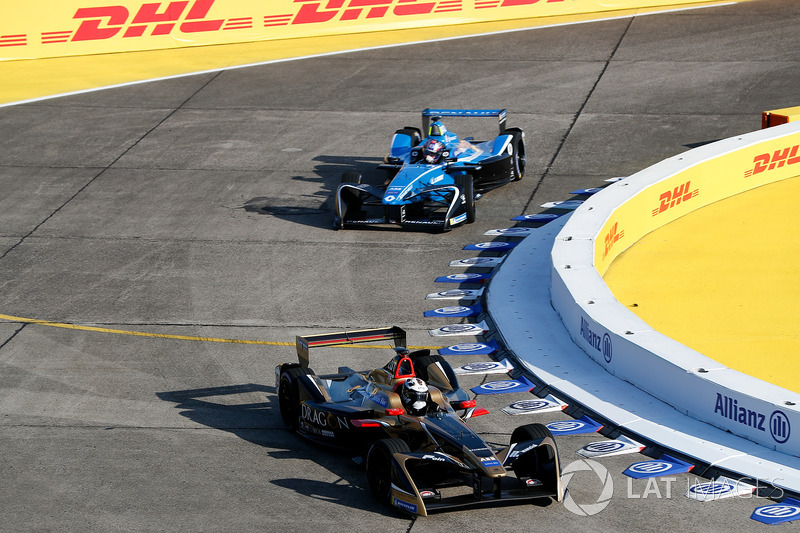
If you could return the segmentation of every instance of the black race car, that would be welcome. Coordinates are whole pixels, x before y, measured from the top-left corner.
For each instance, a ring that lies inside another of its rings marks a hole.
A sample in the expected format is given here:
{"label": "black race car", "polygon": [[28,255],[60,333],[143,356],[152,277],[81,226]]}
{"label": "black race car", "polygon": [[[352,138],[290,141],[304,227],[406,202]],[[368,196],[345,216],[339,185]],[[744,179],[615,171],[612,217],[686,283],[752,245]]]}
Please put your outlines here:
{"label": "black race car", "polygon": [[[379,500],[408,513],[425,516],[435,510],[509,501],[527,501],[544,498],[561,501],[563,495],[557,446],[550,431],[542,424],[523,425],[513,431],[508,446],[499,447],[487,443],[463,421],[484,412],[459,386],[456,375],[443,357],[428,350],[409,351],[406,347],[406,333],[401,328],[393,327],[297,337],[296,342],[299,363],[285,363],[275,368],[280,410],[284,422],[291,430],[318,443],[349,451],[364,458],[370,491]],[[309,367],[309,348],[379,341],[393,341],[395,354],[385,366],[362,371],[340,366],[336,374],[317,376]]]}

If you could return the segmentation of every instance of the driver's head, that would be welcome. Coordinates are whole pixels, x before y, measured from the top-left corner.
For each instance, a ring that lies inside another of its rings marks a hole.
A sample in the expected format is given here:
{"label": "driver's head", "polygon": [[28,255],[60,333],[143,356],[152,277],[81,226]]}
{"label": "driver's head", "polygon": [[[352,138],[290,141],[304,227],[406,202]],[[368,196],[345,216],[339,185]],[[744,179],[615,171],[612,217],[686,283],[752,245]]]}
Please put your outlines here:
{"label": "driver's head", "polygon": [[409,414],[416,415],[421,415],[425,413],[427,408],[427,403],[429,394],[428,387],[425,382],[418,378],[409,378],[403,383],[400,394],[403,405]]}
{"label": "driver's head", "polygon": [[440,160],[444,151],[444,143],[434,139],[428,139],[423,146],[423,161],[428,164],[435,164]]}

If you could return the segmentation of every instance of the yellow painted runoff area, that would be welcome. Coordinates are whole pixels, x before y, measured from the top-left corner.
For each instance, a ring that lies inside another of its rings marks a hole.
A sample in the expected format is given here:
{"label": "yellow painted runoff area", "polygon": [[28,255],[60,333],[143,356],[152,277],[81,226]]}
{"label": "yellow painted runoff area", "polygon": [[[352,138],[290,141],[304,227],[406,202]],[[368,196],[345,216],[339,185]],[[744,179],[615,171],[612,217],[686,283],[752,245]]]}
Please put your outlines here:
{"label": "yellow painted runoff area", "polygon": [[645,236],[621,254],[609,267],[603,278],[618,300],[657,331],[733,369],[795,392],[800,392],[800,264],[800,213],[795,204],[800,192],[800,176],[762,186],[694,211]]}
{"label": "yellow painted runoff area", "polygon": [[[388,31],[381,31],[203,46],[192,46],[159,50],[96,54],[40,59],[0,61],[0,106],[138,82],[320,55],[332,54],[355,50],[516,31],[539,27],[573,24],[598,20],[627,17],[668,10],[662,5],[660,8],[642,8],[573,15],[541,17]],[[718,5],[730,2],[712,1],[692,4],[692,8]]]}

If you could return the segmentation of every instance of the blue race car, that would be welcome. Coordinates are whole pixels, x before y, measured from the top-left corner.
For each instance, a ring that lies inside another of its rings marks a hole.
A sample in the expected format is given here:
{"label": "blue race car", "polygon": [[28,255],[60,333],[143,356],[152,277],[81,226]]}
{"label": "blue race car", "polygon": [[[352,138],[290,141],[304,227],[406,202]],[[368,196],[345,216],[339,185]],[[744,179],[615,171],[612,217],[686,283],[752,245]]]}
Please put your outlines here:
{"label": "blue race car", "polygon": [[[523,177],[526,163],[525,134],[520,128],[506,128],[506,109],[459,110],[453,109],[425,109],[422,113],[422,128],[408,127],[397,130],[392,140],[390,152],[378,168],[388,173],[384,186],[364,184],[359,173],[346,172],[336,191],[334,229],[360,225],[393,224],[408,227],[427,227],[445,231],[462,224],[475,222],[475,201],[485,192]],[[491,141],[475,141],[470,137],[462,139],[446,128],[442,121],[442,117],[498,117],[500,134]]]}

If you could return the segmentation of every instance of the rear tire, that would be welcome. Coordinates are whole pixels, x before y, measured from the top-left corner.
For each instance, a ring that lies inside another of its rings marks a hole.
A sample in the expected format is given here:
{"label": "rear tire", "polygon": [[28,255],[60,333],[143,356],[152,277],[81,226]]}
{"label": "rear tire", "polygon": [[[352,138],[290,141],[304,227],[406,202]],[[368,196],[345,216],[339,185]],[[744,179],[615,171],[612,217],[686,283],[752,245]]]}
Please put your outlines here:
{"label": "rear tire", "polygon": [[375,499],[382,504],[389,504],[391,496],[392,472],[392,458],[394,453],[406,453],[410,451],[409,445],[405,441],[398,439],[382,439],[375,442],[370,449],[367,456],[366,463],[367,478],[370,491]]}
{"label": "rear tire", "polygon": [[300,408],[299,384],[298,379],[303,375],[313,375],[314,373],[312,369],[292,365],[294,366],[288,366],[282,371],[279,386],[278,393],[280,413],[284,423],[290,431],[295,432],[299,428]]}

